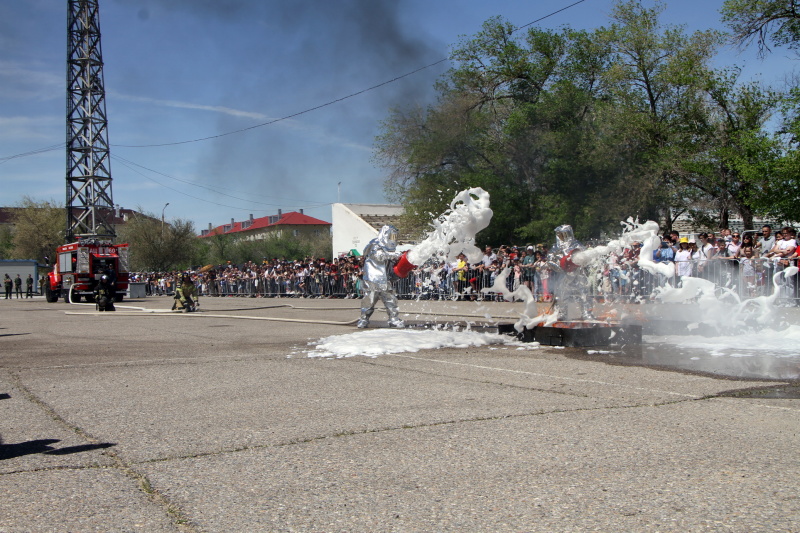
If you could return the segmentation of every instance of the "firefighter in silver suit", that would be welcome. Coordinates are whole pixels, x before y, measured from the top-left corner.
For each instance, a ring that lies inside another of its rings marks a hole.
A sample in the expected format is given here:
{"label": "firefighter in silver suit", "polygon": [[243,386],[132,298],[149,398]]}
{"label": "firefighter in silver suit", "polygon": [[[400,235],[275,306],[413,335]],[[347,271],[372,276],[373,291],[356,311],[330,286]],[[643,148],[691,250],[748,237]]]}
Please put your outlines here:
{"label": "firefighter in silver suit", "polygon": [[558,320],[566,320],[569,301],[577,303],[583,320],[593,320],[594,318],[588,306],[588,278],[583,268],[573,262],[573,254],[584,250],[583,245],[575,239],[572,227],[568,225],[562,225],[555,228],[556,243],[548,257],[548,263],[557,273],[558,280],[554,288],[557,299]]}
{"label": "firefighter in silver suit", "polygon": [[397,297],[391,282],[393,264],[398,260],[401,254],[396,251],[398,231],[394,226],[386,225],[381,228],[378,236],[370,241],[364,249],[363,254],[364,259],[363,272],[363,286],[365,294],[361,302],[361,314],[357,324],[357,328],[366,328],[373,313],[378,299],[382,300],[389,318],[388,322],[390,327],[404,327],[403,321],[398,317],[398,308]]}

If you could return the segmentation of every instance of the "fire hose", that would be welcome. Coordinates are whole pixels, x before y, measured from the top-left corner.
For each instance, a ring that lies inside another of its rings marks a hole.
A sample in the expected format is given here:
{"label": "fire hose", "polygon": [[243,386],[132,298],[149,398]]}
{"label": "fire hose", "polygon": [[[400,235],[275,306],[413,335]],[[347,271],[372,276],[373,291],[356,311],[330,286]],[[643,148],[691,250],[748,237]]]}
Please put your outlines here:
{"label": "fire hose", "polygon": [[[188,314],[182,313],[178,310],[152,309],[144,307],[117,305],[119,309],[139,310],[134,313],[119,312],[111,313],[89,312],[91,313],[64,311],[69,315],[93,315],[116,316],[142,316],[155,314],[171,316],[184,316],[254,320],[260,320],[284,322],[309,323],[347,326],[356,324],[357,319],[346,321],[332,321],[270,317],[260,317],[219,314],[212,314],[202,311]],[[277,304],[279,305],[259,307],[258,309],[289,308],[299,310],[341,310],[345,308],[335,307],[300,307],[289,304]],[[466,317],[465,313],[444,313],[440,311],[415,311],[403,313],[407,315],[432,315],[446,317],[451,316]],[[404,253],[398,265],[403,264],[399,272],[404,272],[404,278],[415,266],[407,261],[403,263]],[[72,285],[70,288],[67,302],[73,305],[96,305],[91,303],[72,302]],[[494,316],[495,319],[510,318],[517,318],[513,317]],[[485,315],[481,315],[474,318],[485,318]],[[359,308],[350,308],[356,310]]]}

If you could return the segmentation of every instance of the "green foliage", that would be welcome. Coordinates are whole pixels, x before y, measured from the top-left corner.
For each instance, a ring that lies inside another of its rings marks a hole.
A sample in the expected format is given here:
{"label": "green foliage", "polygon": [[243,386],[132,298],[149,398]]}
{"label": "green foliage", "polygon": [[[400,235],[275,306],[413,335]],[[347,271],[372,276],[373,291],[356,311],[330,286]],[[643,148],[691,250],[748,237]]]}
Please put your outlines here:
{"label": "green foliage", "polygon": [[[531,27],[523,33],[499,18],[490,18],[476,36],[463,39],[452,51],[453,68],[438,82],[439,101],[427,109],[394,110],[385,122],[375,148],[375,160],[389,169],[385,190],[406,207],[405,225],[418,231],[445,208],[455,192],[478,185],[490,192],[494,214],[492,224],[478,236],[480,244],[552,240],[552,229],[560,224],[571,223],[581,239],[619,230],[619,222],[631,216],[659,220],[668,228],[678,214],[738,211],[747,221],[756,213],[771,214],[760,191],[769,191],[771,180],[787,180],[795,163],[793,142],[800,138],[789,133],[777,138],[766,134],[763,127],[784,96],[737,80],[737,72],[715,72],[708,66],[723,38],[717,31],[685,32],[682,28],[660,24],[661,3],[649,8],[634,0],[616,2],[609,26],[590,32],[566,29],[556,32]],[[796,101],[784,105],[786,131],[797,131],[800,90]]]}
{"label": "green foliage", "polygon": [[330,258],[332,253],[332,240],[330,235],[317,237],[269,236],[263,239],[254,239],[236,238],[236,236],[223,234],[199,239],[204,252],[195,264],[241,264],[249,261],[260,263],[264,260],[284,259],[291,260],[301,260],[307,257],[321,257]]}
{"label": "green foliage", "polygon": [[117,241],[130,243],[130,267],[132,271],[169,271],[189,268],[197,258],[197,241],[195,229],[191,221],[179,219],[166,223],[152,213],[145,213],[138,207],[139,212],[130,219],[118,231]]}
{"label": "green foliage", "polygon": [[743,46],[755,40],[759,50],[762,55],[770,51],[770,44],[797,50],[800,42],[800,3],[796,0],[725,0],[721,12],[723,21],[731,28],[733,41]]}
{"label": "green foliage", "polygon": [[11,226],[3,224],[5,225],[0,226],[0,259],[10,259],[12,255],[14,246],[13,243],[13,234]]}
{"label": "green foliage", "polygon": [[64,233],[66,226],[66,212],[64,207],[53,201],[35,201],[29,197],[25,196],[20,203],[13,219],[14,228],[12,238],[13,248],[9,254],[12,259],[32,259],[44,264],[44,258],[48,257],[54,260],[56,247],[64,243]]}

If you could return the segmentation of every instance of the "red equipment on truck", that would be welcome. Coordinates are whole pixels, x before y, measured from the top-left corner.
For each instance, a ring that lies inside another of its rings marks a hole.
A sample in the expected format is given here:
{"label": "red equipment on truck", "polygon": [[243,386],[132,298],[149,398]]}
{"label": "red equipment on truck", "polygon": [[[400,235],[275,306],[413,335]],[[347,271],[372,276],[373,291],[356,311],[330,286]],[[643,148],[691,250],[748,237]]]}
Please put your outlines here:
{"label": "red equipment on truck", "polygon": [[60,296],[67,302],[79,302],[82,296],[88,301],[94,300],[94,290],[102,275],[108,275],[116,290],[115,298],[117,302],[122,301],[129,284],[128,261],[128,244],[113,244],[109,241],[93,239],[83,239],[76,242],[62,245],[57,248],[57,258],[52,272],[49,273],[45,287],[45,295],[48,302],[56,302]]}

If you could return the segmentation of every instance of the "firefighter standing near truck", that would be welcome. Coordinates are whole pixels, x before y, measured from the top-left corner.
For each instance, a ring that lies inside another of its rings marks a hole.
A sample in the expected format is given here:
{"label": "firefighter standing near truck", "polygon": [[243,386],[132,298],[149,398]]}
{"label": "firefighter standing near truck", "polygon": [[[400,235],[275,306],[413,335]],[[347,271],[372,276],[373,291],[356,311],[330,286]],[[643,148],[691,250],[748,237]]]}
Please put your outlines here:
{"label": "firefighter standing near truck", "polygon": [[191,312],[196,311],[196,308],[199,307],[199,300],[196,287],[193,282],[189,273],[188,272],[183,274],[176,284],[175,293],[175,297],[172,310],[177,310],[180,301],[180,306],[187,312]]}
{"label": "firefighter standing near truck", "polygon": [[115,302],[117,298],[116,292],[117,284],[117,275],[112,263],[109,263],[104,270],[103,273],[107,276],[108,284],[110,291],[110,296]]}

